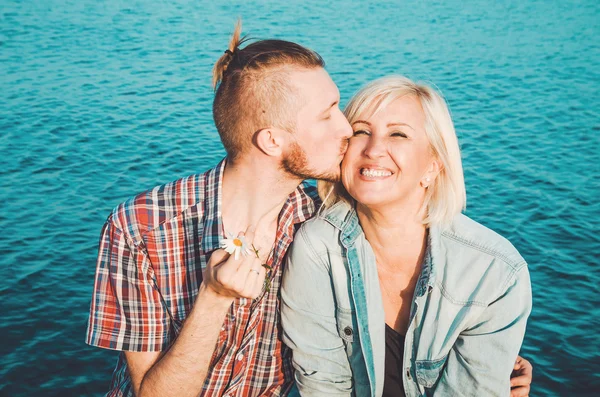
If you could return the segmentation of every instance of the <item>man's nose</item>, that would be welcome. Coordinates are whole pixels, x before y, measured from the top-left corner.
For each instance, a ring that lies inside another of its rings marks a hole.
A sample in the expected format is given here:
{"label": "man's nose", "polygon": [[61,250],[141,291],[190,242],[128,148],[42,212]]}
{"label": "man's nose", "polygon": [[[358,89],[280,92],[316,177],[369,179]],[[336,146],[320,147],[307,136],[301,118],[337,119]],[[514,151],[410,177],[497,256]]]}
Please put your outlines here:
{"label": "man's nose", "polygon": [[344,139],[348,139],[353,136],[353,131],[351,126],[344,116],[342,125],[340,127],[340,133],[342,138]]}

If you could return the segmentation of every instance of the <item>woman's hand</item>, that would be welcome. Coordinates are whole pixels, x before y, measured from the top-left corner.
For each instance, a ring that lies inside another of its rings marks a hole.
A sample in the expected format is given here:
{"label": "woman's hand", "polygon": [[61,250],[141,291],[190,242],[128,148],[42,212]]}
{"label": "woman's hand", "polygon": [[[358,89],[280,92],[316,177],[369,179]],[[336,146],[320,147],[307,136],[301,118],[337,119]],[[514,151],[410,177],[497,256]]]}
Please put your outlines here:
{"label": "woman's hand", "polygon": [[513,371],[511,375],[511,397],[528,397],[530,390],[530,386],[532,382],[532,376],[533,368],[530,362],[522,357],[518,356],[514,366]]}

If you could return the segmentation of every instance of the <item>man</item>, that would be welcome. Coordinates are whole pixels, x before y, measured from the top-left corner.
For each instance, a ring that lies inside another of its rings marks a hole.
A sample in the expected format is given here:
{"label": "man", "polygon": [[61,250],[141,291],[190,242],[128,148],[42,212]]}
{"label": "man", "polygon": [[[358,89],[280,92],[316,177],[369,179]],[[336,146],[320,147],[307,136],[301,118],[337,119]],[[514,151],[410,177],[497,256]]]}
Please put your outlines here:
{"label": "man", "polygon": [[[228,156],[214,168],[201,175],[190,176],[141,194],[120,205],[112,212],[103,228],[87,337],[88,344],[122,351],[112,379],[110,396],[277,396],[287,394],[293,382],[289,351],[280,341],[278,292],[284,256],[298,226],[313,215],[319,204],[315,189],[300,183],[307,178],[334,180],[339,178],[339,166],[352,130],[339,108],[339,91],[324,69],[323,59],[314,52],[296,44],[278,40],[257,41],[242,48],[238,23],[228,49],[214,67],[215,97],[213,111],[216,126]],[[227,236],[241,237],[256,254],[236,256],[219,249]]]}

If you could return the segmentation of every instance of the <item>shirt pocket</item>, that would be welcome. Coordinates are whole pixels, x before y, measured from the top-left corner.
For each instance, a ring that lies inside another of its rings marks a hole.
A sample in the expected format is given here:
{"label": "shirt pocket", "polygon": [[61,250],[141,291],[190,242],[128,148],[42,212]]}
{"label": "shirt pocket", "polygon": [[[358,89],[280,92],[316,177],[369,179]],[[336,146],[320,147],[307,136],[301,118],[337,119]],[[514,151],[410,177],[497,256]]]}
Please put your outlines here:
{"label": "shirt pocket", "polygon": [[418,384],[423,388],[430,389],[434,387],[438,380],[442,371],[447,360],[447,355],[441,359],[433,360],[419,360],[415,361],[415,371]]}
{"label": "shirt pocket", "polygon": [[338,307],[337,308],[337,331],[344,344],[347,355],[350,358],[358,347],[359,340],[356,333],[358,328],[353,311]]}

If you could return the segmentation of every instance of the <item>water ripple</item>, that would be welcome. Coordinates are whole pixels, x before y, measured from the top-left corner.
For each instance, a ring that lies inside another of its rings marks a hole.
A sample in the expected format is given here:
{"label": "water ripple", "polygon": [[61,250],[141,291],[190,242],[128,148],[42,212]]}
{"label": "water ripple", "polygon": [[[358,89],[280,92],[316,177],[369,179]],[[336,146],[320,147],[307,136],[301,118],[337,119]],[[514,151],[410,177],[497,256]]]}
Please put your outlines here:
{"label": "water ripple", "polygon": [[135,193],[188,174],[205,171],[224,155],[211,119],[212,90],[210,84],[212,63],[223,53],[236,15],[242,15],[248,32],[259,38],[274,37],[296,40],[321,52],[345,102],[364,83],[385,74],[400,73],[435,84],[447,96],[461,141],[469,199],[468,214],[511,239],[530,264],[534,303],[522,354],[534,361],[535,373],[532,396],[585,396],[600,387],[599,330],[600,184],[600,45],[598,41],[600,3],[596,1],[564,2],[495,2],[482,0],[471,3],[427,1],[400,7],[390,0],[373,3],[346,0],[343,5],[313,0],[291,4],[269,0],[262,3],[179,2],[65,1],[28,2],[8,0],[0,12],[0,196],[5,208],[0,214],[0,264],[4,277],[0,289],[4,317],[0,327],[0,394],[14,396],[99,395],[106,390],[116,354],[86,346],[84,340],[100,229],[111,208]]}

